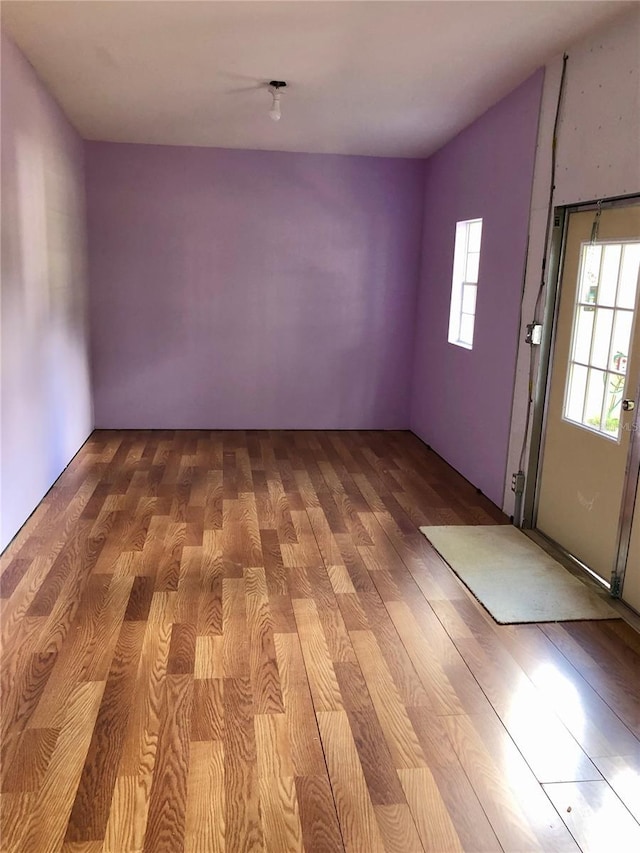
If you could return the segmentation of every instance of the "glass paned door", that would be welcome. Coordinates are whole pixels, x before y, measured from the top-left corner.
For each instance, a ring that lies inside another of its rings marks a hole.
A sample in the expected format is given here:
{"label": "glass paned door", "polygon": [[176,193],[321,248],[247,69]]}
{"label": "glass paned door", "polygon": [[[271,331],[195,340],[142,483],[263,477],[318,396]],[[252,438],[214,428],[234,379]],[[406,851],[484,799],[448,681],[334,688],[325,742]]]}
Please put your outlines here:
{"label": "glass paned door", "polygon": [[636,322],[639,293],[640,245],[640,206],[602,209],[597,242],[590,241],[595,211],[579,211],[569,215],[549,386],[536,519],[536,527],[608,581],[614,571],[618,543],[620,514],[640,369],[640,323]]}

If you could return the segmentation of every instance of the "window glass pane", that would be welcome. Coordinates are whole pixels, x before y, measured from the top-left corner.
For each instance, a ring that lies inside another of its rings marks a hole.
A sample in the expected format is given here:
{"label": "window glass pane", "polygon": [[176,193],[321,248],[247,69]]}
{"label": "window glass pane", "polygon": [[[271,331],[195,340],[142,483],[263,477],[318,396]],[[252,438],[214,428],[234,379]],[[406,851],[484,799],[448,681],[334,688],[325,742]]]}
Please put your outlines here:
{"label": "window glass pane", "polygon": [[462,308],[462,312],[466,314],[475,314],[476,296],[477,286],[472,284],[465,284],[463,288]]}
{"label": "window glass pane", "polygon": [[583,422],[590,427],[599,429],[601,425],[602,408],[605,388],[606,374],[602,371],[590,369],[589,372]]}
{"label": "window glass pane", "polygon": [[472,348],[477,297],[477,285],[482,227],[482,220],[467,220],[456,223],[455,239],[448,337],[450,343]]}
{"label": "window glass pane", "polygon": [[468,226],[468,251],[479,253],[481,241],[482,221],[478,220],[479,221],[470,222]]}
{"label": "window glass pane", "polygon": [[613,321],[613,309],[598,308],[596,311],[596,317],[595,328],[591,360],[591,365],[604,369],[608,368],[609,350],[610,346]]}
{"label": "window glass pane", "polygon": [[572,344],[564,406],[564,417],[598,431],[605,437],[618,439],[620,432],[621,403],[624,394],[627,365],[631,349],[637,291],[640,286],[640,241],[611,243],[583,244],[579,284],[574,315]]}
{"label": "window glass pane", "polygon": [[602,431],[613,437],[618,438],[620,426],[621,407],[624,391],[625,377],[614,374],[607,374],[604,416],[604,422],[602,426]]}
{"label": "window glass pane", "polygon": [[472,282],[474,283],[478,281],[479,261],[480,256],[479,253],[469,253],[467,257],[466,271],[465,278],[467,282]]}
{"label": "window glass pane", "polygon": [[627,361],[629,354],[633,321],[633,312],[629,311],[616,311],[613,339],[611,362],[609,368],[621,373],[626,373]]}
{"label": "window glass pane", "polygon": [[631,309],[635,308],[635,303],[640,263],[640,243],[625,245],[623,251],[622,265],[617,302],[618,306]]}
{"label": "window glass pane", "polygon": [[583,249],[583,262],[581,272],[581,279],[579,293],[579,301],[585,303],[596,304],[596,299],[599,274],[600,262],[602,251],[602,245],[586,245]]}
{"label": "window glass pane", "polygon": [[567,400],[565,408],[565,416],[569,419],[581,423],[582,419],[583,406],[586,390],[587,374],[588,372],[586,367],[573,364],[570,369],[570,378],[568,387]]}
{"label": "window glass pane", "polygon": [[592,308],[584,306],[576,306],[577,322],[574,340],[573,359],[587,364],[589,360],[591,342],[595,313]]}
{"label": "window glass pane", "polygon": [[621,251],[621,244],[615,244],[604,246],[603,258],[598,286],[597,302],[601,305],[611,306],[615,305],[616,294]]}
{"label": "window glass pane", "polygon": [[470,346],[471,346],[473,341],[474,321],[474,315],[462,314],[460,322],[460,341]]}

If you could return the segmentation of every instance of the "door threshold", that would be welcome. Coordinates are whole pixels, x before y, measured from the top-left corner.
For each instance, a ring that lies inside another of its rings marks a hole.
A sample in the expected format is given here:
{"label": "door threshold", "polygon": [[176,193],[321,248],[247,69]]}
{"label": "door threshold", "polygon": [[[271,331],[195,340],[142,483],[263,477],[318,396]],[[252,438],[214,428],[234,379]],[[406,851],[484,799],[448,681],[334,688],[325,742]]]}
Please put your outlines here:
{"label": "door threshold", "polygon": [[598,575],[582,562],[540,531],[536,529],[526,528],[521,528],[522,532],[538,545],[573,575],[584,583],[601,597],[606,600],[609,606],[625,621],[640,634],[640,614],[620,599],[612,597],[610,593],[610,584]]}

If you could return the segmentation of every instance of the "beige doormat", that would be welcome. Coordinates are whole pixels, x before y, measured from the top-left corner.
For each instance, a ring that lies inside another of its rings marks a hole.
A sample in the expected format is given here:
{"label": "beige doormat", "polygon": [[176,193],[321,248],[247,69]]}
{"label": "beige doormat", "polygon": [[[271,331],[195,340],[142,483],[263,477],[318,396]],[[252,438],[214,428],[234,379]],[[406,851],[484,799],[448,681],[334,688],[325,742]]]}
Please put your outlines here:
{"label": "beige doormat", "polygon": [[419,528],[434,547],[472,593],[499,624],[517,623],[609,619],[620,618],[602,596],[575,577],[518,529],[509,525],[488,526],[428,526]]}

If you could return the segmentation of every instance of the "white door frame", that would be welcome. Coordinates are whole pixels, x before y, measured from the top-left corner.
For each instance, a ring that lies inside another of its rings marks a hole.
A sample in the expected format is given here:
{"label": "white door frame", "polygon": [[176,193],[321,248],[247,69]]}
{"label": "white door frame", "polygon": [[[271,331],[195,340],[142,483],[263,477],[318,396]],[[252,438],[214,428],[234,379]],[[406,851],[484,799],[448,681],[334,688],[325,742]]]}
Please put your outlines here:
{"label": "white door frame", "polygon": [[638,402],[626,467],[626,477],[619,526],[616,562],[610,581],[602,579],[558,543],[551,540],[537,529],[537,520],[541,473],[548,412],[549,389],[553,366],[553,360],[559,305],[559,290],[564,264],[564,254],[569,217],[571,213],[593,210],[595,215],[599,207],[604,210],[640,202],[640,194],[571,205],[555,207],[547,261],[549,272],[536,384],[534,391],[531,426],[531,438],[525,484],[522,527],[534,530],[580,568],[586,570],[599,582],[608,588],[612,596],[620,597],[629,545],[640,466],[640,386],[635,398]]}

